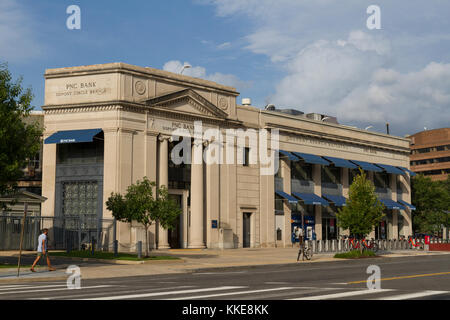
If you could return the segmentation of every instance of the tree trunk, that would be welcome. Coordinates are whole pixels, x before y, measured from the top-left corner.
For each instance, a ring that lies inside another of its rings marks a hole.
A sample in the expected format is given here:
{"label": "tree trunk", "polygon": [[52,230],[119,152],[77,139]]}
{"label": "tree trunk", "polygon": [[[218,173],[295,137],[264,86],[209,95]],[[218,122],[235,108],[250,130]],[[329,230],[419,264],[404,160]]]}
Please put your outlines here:
{"label": "tree trunk", "polygon": [[148,230],[150,226],[149,225],[145,225],[146,235],[146,246],[145,244],[146,250],[146,257],[149,257],[149,234],[148,236],[149,231],[150,230]]}

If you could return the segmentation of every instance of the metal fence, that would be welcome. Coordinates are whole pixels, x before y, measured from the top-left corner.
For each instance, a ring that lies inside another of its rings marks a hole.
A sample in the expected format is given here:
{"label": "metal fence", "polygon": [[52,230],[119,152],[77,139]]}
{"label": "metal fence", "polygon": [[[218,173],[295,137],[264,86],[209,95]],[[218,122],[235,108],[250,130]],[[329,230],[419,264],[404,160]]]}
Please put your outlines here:
{"label": "metal fence", "polygon": [[[48,235],[48,241],[49,249],[64,250],[78,250],[89,247],[94,239],[97,250],[112,250],[113,246],[115,227],[114,219],[99,219],[94,216],[84,215],[86,216],[60,217],[53,217],[31,216],[26,217],[24,228],[23,250],[37,250],[37,241],[42,229],[46,228],[49,230]],[[18,250],[20,246],[20,238],[23,220],[23,216],[0,215],[0,250]]]}
{"label": "metal fence", "polygon": [[[307,245],[312,248],[314,253],[341,252],[345,252],[351,250],[352,246],[347,238],[344,240],[311,240],[307,241]],[[379,250],[385,251],[419,249],[416,248],[406,239],[401,240],[397,239],[386,239],[382,240],[374,240],[377,245]],[[449,239],[434,238],[430,238],[430,244],[441,243],[450,243]],[[413,239],[415,244],[420,243],[424,244],[424,239]]]}

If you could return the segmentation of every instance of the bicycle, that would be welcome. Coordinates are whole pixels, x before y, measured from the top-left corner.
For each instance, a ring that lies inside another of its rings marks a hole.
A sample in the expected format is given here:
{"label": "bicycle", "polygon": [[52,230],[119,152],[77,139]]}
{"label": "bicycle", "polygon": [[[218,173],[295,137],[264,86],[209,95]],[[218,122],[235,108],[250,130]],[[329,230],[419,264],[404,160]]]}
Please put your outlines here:
{"label": "bicycle", "polygon": [[297,261],[299,261],[301,255],[303,254],[302,259],[303,262],[305,258],[305,256],[307,260],[311,260],[313,254],[312,249],[308,246],[305,247],[305,241],[301,240],[300,246],[298,254]]}
{"label": "bicycle", "polygon": [[373,239],[368,241],[365,238],[364,240],[363,238],[362,243],[364,246],[365,247],[362,249],[371,250],[374,252],[377,252],[378,250],[378,245]]}
{"label": "bicycle", "polygon": [[424,245],[421,241],[420,243],[416,238],[415,243],[414,242],[412,239],[412,237],[408,237],[408,243],[409,243],[415,248],[420,248],[418,249],[422,250],[424,249]]}

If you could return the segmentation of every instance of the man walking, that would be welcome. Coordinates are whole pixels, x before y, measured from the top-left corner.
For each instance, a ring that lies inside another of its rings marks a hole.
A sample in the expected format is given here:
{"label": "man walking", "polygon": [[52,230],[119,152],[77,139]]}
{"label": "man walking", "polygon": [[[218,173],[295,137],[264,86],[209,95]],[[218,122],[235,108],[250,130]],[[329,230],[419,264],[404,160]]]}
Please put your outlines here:
{"label": "man walking", "polygon": [[44,228],[43,233],[39,236],[38,240],[37,257],[34,262],[30,270],[33,272],[35,272],[34,268],[40,259],[42,257],[46,258],[49,272],[50,271],[55,271],[56,269],[52,267],[50,261],[47,248],[47,239],[48,229]]}

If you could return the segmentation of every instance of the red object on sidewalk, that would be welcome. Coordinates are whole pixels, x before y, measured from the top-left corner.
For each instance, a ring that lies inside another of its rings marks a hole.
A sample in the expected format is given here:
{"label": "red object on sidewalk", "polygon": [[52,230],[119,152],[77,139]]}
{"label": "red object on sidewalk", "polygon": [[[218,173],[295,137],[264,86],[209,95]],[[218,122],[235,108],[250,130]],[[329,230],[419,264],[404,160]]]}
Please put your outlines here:
{"label": "red object on sidewalk", "polygon": [[429,245],[430,243],[430,236],[425,236],[424,243],[425,244]]}
{"label": "red object on sidewalk", "polygon": [[450,243],[436,243],[434,244],[430,244],[429,246],[429,250],[432,251],[450,251]]}

